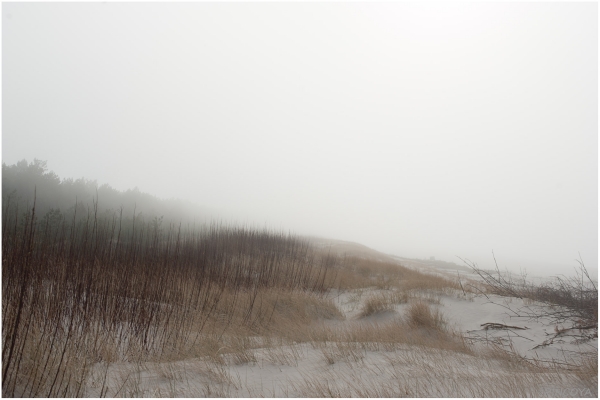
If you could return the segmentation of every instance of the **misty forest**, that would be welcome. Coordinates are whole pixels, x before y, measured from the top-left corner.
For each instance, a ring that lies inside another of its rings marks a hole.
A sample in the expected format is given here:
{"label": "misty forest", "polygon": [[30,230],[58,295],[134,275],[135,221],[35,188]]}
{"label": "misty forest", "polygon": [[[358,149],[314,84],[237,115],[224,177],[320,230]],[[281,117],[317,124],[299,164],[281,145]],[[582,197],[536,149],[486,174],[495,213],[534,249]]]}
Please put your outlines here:
{"label": "misty forest", "polygon": [[506,271],[483,270],[466,261],[471,268],[441,261],[406,259],[383,254],[358,244],[202,220],[202,210],[180,201],[162,200],[138,190],[119,191],[86,179],[62,179],[48,170],[44,160],[2,166],[2,222],[2,394],[6,397],[409,397],[597,397],[597,285],[581,262],[578,276],[534,282]]}

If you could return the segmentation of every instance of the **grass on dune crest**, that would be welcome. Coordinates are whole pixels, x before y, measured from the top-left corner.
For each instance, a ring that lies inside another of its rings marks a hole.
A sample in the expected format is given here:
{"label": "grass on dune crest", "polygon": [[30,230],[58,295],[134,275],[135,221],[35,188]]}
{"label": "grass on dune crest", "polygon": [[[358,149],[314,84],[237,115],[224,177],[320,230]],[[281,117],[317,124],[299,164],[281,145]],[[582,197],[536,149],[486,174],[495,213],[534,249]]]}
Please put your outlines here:
{"label": "grass on dune crest", "polygon": [[406,291],[416,290],[417,291],[431,291],[440,293],[444,293],[455,290],[461,290],[459,283],[455,281],[441,276],[425,273],[411,269],[394,262],[381,261],[356,257],[346,257],[345,269],[338,271],[335,285],[340,289],[345,290],[371,287],[375,287],[385,289],[397,288]]}

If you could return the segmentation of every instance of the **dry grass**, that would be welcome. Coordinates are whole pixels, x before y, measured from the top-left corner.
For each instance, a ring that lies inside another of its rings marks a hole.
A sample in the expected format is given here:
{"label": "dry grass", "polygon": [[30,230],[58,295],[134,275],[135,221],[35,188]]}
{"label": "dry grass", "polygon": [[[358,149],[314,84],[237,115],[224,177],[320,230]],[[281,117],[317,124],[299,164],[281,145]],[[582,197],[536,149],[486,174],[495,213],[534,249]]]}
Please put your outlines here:
{"label": "dry grass", "polygon": [[[449,279],[442,276],[420,272],[403,266],[394,262],[382,261],[353,257],[347,257],[344,264],[341,264],[340,270],[336,273],[336,281],[330,286],[339,288],[341,290],[348,290],[372,287],[385,290],[396,289],[406,292],[415,291],[420,291],[444,294],[452,293],[463,290],[458,281]],[[463,288],[468,291],[469,287]]]}
{"label": "dry grass", "polygon": [[412,327],[439,330],[443,330],[446,326],[446,322],[441,312],[436,309],[432,310],[430,305],[422,301],[418,301],[411,304],[408,309],[407,316],[408,322]]}
{"label": "dry grass", "polygon": [[375,322],[336,326],[320,326],[313,328],[310,332],[310,337],[313,347],[320,349],[324,343],[330,345],[336,343],[353,343],[368,351],[393,351],[406,345],[427,348],[431,348],[470,354],[473,350],[460,336],[444,328],[430,328],[411,326],[404,317],[398,317],[386,322]]}
{"label": "dry grass", "polygon": [[361,308],[360,316],[363,317],[369,316],[378,313],[388,311],[394,311],[395,305],[405,303],[408,301],[408,297],[406,293],[395,291],[388,291],[390,292],[378,293],[371,297],[364,302]]}
{"label": "dry grass", "polygon": [[581,383],[575,375],[554,369],[535,371],[525,366],[508,369],[501,368],[496,361],[475,355],[459,354],[442,350],[424,348],[417,351],[404,349],[386,353],[380,357],[364,358],[356,368],[327,368],[317,372],[305,372],[301,380],[293,383],[295,397],[490,397],[561,397],[574,396],[569,392],[561,391],[561,388],[578,388],[575,395],[592,397],[598,389],[582,387]]}
{"label": "dry grass", "polygon": [[[166,229],[138,220],[121,230],[121,216],[105,219],[89,214],[58,225],[37,222],[34,209],[24,216],[6,206],[4,219],[2,284],[3,396],[76,396],[207,396],[265,395],[272,389],[249,387],[232,370],[258,367],[260,363],[300,368],[311,351],[318,354],[319,364],[327,373],[303,372],[303,381],[290,383],[285,392],[290,395],[335,396],[445,396],[534,395],[544,393],[534,386],[547,384],[551,371],[497,347],[480,353],[449,329],[437,306],[440,296],[462,290],[457,282],[440,276],[419,272],[388,261],[349,257],[342,259],[314,249],[303,239],[275,233],[212,225],[200,231],[185,231],[174,225]],[[353,290],[360,317],[375,316],[344,321],[344,316],[327,294]],[[496,367],[504,373],[490,386],[482,385],[481,376],[456,367],[450,360],[467,360],[492,373]],[[572,374],[589,387],[597,386],[597,361],[589,358]],[[407,312],[401,316],[376,314],[403,307]],[[416,373],[413,380],[406,377],[407,368]]]}
{"label": "dry grass", "polygon": [[[520,360],[499,348],[495,354],[476,351],[459,351],[444,337],[436,334],[435,330],[424,330],[432,333],[430,343],[406,340],[410,332],[424,337],[423,328],[412,328],[398,319],[395,324],[372,326],[362,323],[322,331],[322,338],[328,341],[314,341],[312,351],[308,345],[290,345],[287,341],[275,338],[261,344],[263,348],[255,352],[256,363],[247,365],[249,375],[260,374],[265,362],[294,368],[293,378],[278,374],[276,386],[263,385],[256,381],[249,381],[237,372],[234,363],[209,361],[189,363],[195,367],[185,367],[185,363],[158,365],[129,366],[127,371],[123,370],[120,381],[124,386],[119,395],[192,397],[196,396],[255,397],[402,397],[565,397],[574,394],[564,388],[576,388],[578,396],[592,397],[597,391],[597,375],[595,383],[589,376],[582,377],[580,371],[568,371],[555,366],[545,367]],[[142,382],[149,379],[148,371],[153,371],[164,381],[159,381],[153,386]],[[402,327],[404,327],[404,336],[386,336]],[[383,341],[391,339],[395,342],[387,347]],[[369,337],[375,342],[361,342]],[[114,396],[116,388],[107,394]],[[319,355],[315,363],[314,355]]]}
{"label": "dry grass", "polygon": [[280,338],[276,338],[278,343],[274,343],[270,341],[265,345],[266,353],[266,360],[271,363],[276,365],[291,366],[297,367],[299,360],[303,358],[304,356],[302,349],[295,345],[288,343]]}
{"label": "dry grass", "polygon": [[[321,296],[335,279],[337,258],[326,254],[318,254],[305,240],[277,233],[214,225],[187,231],[175,226],[163,228],[154,221],[147,223],[140,219],[125,221],[119,216],[98,217],[96,212],[75,216],[71,222],[50,223],[50,218],[38,221],[34,207],[25,214],[7,204],[3,214],[2,324],[3,346],[3,396],[76,396],[80,394],[92,365],[101,362],[142,362],[179,359],[194,354],[217,354],[224,338],[275,331],[291,324],[302,325],[315,318],[340,317],[334,306]],[[239,363],[252,362],[252,353],[239,343],[227,343],[225,347],[234,353]],[[124,391],[130,383],[123,384]]]}
{"label": "dry grass", "polygon": [[584,355],[583,359],[579,362],[579,368],[576,369],[575,373],[581,381],[585,387],[587,387],[593,390],[595,389],[596,397],[598,392],[598,353],[597,349],[594,351]]}

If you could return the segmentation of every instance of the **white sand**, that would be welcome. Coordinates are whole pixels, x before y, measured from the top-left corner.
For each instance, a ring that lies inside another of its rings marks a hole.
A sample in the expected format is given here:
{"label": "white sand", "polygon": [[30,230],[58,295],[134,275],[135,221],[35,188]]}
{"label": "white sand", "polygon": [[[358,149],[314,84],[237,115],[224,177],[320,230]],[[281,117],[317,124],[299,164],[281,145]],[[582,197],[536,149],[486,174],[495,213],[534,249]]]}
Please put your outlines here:
{"label": "white sand", "polygon": [[[517,396],[552,397],[597,397],[597,382],[586,385],[574,374],[564,370],[555,373],[537,372],[518,366],[512,366],[487,357],[399,344],[387,350],[366,343],[349,345],[345,348],[334,343],[326,343],[320,347],[305,343],[273,348],[259,348],[251,351],[254,361],[238,364],[231,357],[223,356],[223,365],[207,359],[192,359],[169,363],[111,364],[107,373],[108,396],[163,397],[319,397],[329,396],[424,397],[513,397]],[[446,318],[450,327],[467,335],[482,347],[488,342],[496,342],[526,357],[570,363],[578,353],[597,349],[597,338],[578,345],[573,336],[559,337],[546,346],[541,346],[556,334],[548,320],[533,320],[516,316],[514,312],[532,306],[518,299],[457,294],[439,296],[439,308]],[[407,305],[397,305],[394,310],[358,319],[362,303],[377,293],[376,289],[340,293],[331,291],[330,296],[345,316],[345,320],[320,322],[340,326],[387,322],[402,317]],[[104,370],[98,365],[88,384],[87,396],[95,397],[100,394]],[[425,263],[413,263],[412,267],[444,274],[456,274],[446,268],[438,269]],[[483,329],[484,323],[496,323],[527,329]],[[461,270],[461,276],[468,275]]]}

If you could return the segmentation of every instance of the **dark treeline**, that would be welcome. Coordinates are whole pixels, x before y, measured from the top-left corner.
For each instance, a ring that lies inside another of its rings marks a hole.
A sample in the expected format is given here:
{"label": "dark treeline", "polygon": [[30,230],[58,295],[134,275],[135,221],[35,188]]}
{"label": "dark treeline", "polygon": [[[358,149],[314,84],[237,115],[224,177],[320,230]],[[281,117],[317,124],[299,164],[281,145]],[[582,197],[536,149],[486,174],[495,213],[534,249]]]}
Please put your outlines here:
{"label": "dark treeline", "polygon": [[35,199],[38,218],[49,218],[52,223],[62,219],[85,218],[93,211],[101,215],[122,215],[126,225],[130,224],[134,217],[148,221],[161,219],[165,223],[170,222],[178,224],[183,221],[190,223],[205,221],[207,217],[206,211],[189,202],[173,199],[164,200],[140,191],[136,188],[121,192],[107,184],[98,186],[97,181],[83,178],[77,179],[61,179],[57,174],[48,170],[46,161],[35,159],[29,164],[25,159],[13,165],[2,164],[3,221],[6,222],[7,212],[22,214],[29,211]]}

